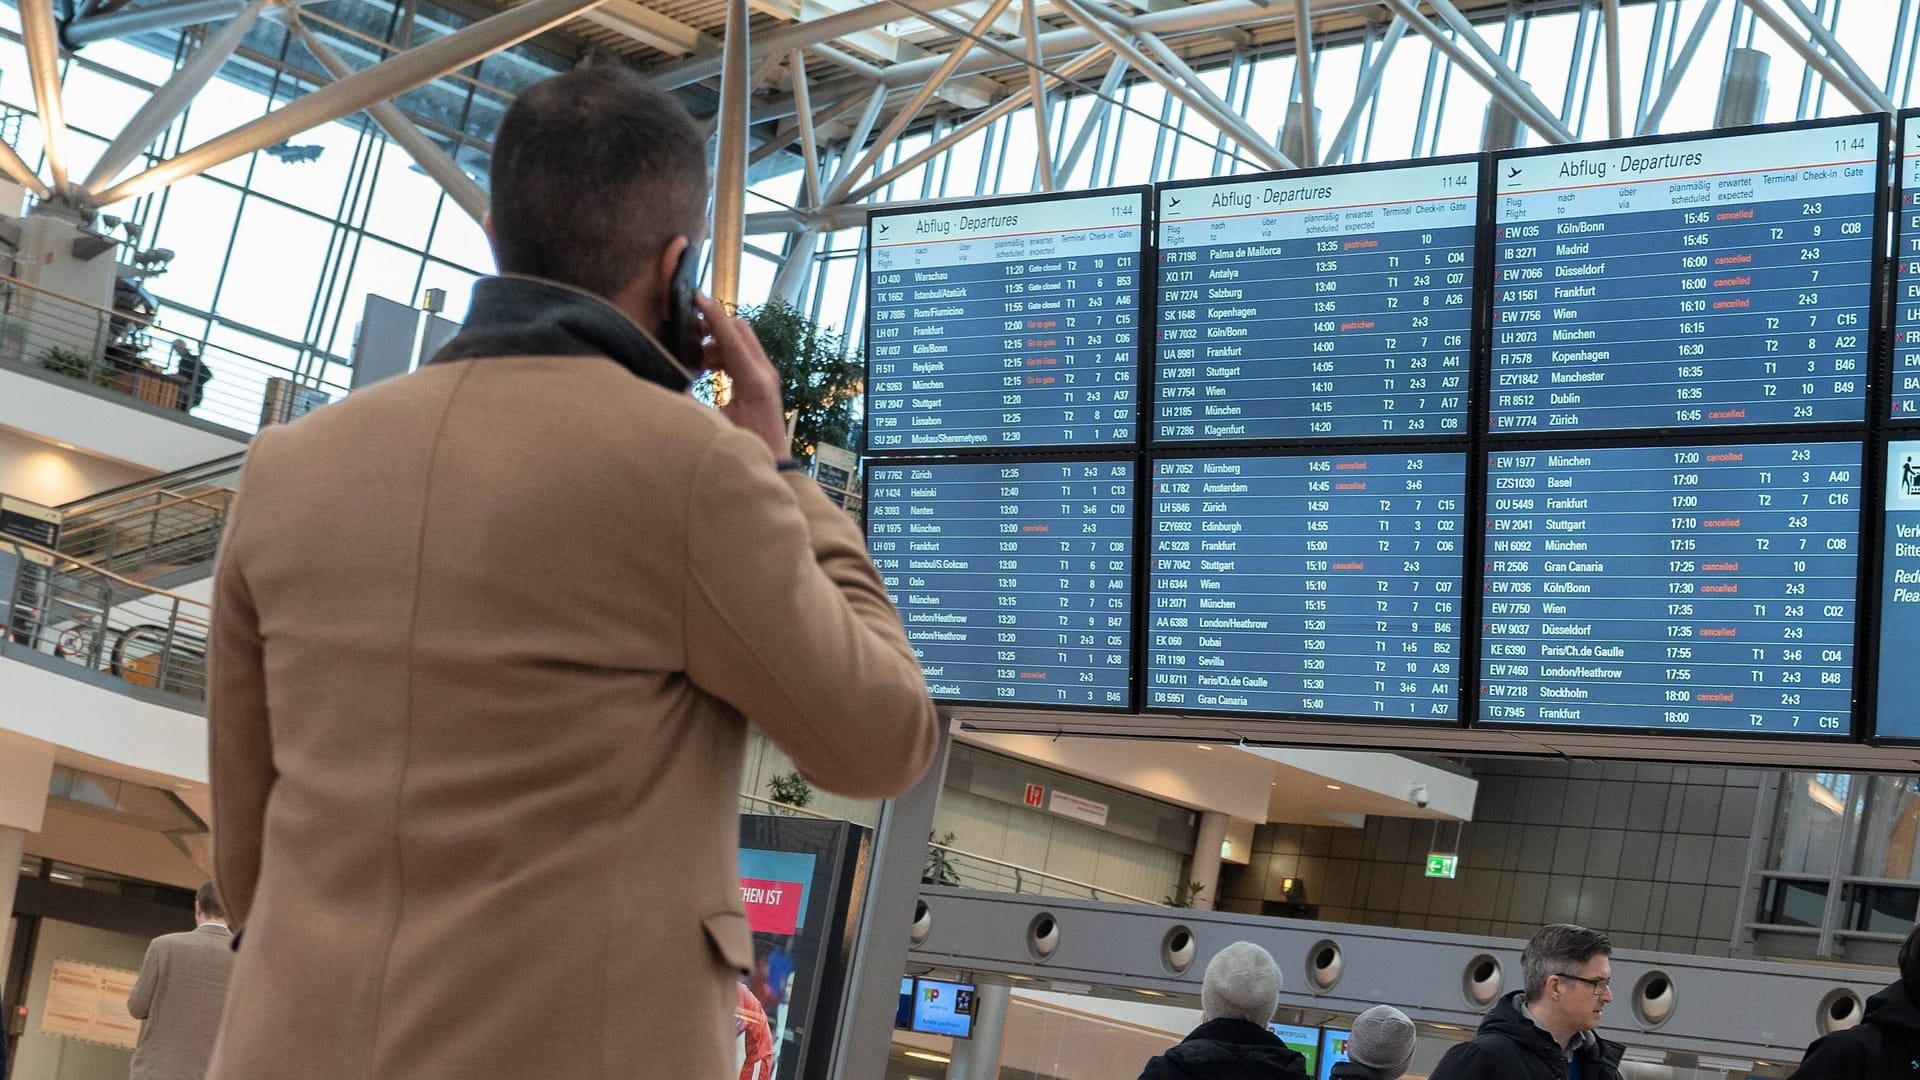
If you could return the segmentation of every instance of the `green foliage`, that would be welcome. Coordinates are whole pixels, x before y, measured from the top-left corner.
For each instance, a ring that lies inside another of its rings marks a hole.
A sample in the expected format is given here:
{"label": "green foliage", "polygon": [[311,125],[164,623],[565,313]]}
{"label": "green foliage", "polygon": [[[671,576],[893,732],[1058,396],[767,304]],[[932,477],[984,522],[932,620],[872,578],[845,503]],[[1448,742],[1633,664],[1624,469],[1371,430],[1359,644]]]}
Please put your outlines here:
{"label": "green foliage", "polygon": [[863,391],[864,366],[860,356],[850,355],[845,337],[823,327],[786,302],[774,299],[763,306],[742,310],[781,378],[784,409],[794,417],[792,451],[801,460],[810,460],[816,446],[822,443],[857,449],[859,419],[855,406]]}
{"label": "green foliage", "polygon": [[1201,882],[1195,881],[1190,883],[1178,884],[1171,896],[1163,896],[1162,903],[1169,907],[1180,908],[1192,908],[1206,888]]}
{"label": "green foliage", "polygon": [[922,878],[923,883],[945,886],[958,886],[960,882],[960,875],[948,852],[930,846],[937,843],[943,847],[951,847],[955,839],[955,834],[951,831],[936,840],[934,833],[929,832],[929,845],[927,861]]}
{"label": "green foliage", "polygon": [[772,801],[794,807],[805,808],[810,801],[814,790],[810,783],[798,771],[772,775],[768,781],[768,789]]}
{"label": "green foliage", "polygon": [[51,346],[41,354],[41,364],[45,369],[64,376],[80,379],[88,379],[91,373],[95,382],[105,386],[108,380],[103,380],[104,372],[90,373],[87,358],[76,351],[57,346]]}

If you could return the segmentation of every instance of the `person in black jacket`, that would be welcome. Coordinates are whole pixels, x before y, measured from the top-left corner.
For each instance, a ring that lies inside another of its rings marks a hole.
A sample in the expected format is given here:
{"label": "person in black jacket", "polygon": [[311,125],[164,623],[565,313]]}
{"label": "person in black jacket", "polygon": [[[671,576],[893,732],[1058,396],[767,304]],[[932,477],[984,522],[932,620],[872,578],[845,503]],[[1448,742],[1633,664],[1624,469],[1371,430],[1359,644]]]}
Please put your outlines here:
{"label": "person in black jacket", "polygon": [[1202,987],[1203,1021],[1181,1043],[1148,1062],[1139,1080],[1306,1080],[1305,1060],[1268,1029],[1278,1004],[1282,982],[1281,972],[1268,951],[1255,944],[1243,941],[1228,945],[1207,964]]}
{"label": "person in black jacket", "polygon": [[1810,1045],[1802,1063],[1789,1080],[1847,1080],[1904,1077],[1920,1078],[1920,986],[1920,925],[1906,937],[1898,953],[1899,979],[1869,997],[1859,1026],[1822,1037]]}
{"label": "person in black jacket", "polygon": [[1603,933],[1570,924],[1552,924],[1535,933],[1521,956],[1525,989],[1512,992],[1496,1003],[1481,1023],[1476,1038],[1448,1049],[1430,1080],[1619,1080],[1623,1046],[1597,1037],[1596,1031],[1604,1008],[1611,1000],[1610,942]]}

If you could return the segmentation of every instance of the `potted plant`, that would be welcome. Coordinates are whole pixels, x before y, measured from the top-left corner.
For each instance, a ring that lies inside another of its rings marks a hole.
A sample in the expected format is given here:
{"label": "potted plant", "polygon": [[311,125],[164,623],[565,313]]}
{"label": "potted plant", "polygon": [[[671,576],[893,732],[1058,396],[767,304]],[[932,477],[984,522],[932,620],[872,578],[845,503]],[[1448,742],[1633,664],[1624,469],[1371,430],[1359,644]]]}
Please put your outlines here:
{"label": "potted plant", "polygon": [[922,878],[923,884],[953,887],[960,885],[960,875],[948,852],[941,849],[951,847],[956,835],[951,831],[936,840],[934,833],[930,832],[928,855]]}
{"label": "potted plant", "polygon": [[805,808],[810,801],[813,793],[812,785],[797,771],[776,774],[769,778],[768,788],[771,799],[774,803],[795,808]]}
{"label": "potted plant", "polygon": [[1163,897],[1162,903],[1167,906],[1177,908],[1192,908],[1206,888],[1201,882],[1196,881],[1188,883],[1177,884],[1172,895]]}

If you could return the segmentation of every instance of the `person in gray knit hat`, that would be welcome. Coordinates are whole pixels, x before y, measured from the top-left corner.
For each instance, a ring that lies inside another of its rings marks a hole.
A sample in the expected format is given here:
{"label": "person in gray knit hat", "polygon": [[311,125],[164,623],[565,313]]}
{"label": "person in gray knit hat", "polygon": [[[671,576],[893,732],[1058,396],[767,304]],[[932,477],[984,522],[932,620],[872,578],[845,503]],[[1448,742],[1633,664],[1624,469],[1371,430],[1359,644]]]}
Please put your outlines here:
{"label": "person in gray knit hat", "polygon": [[1399,1009],[1386,1005],[1378,1005],[1363,1012],[1356,1018],[1347,1042],[1347,1059],[1332,1066],[1331,1076],[1337,1080],[1397,1080],[1405,1074],[1411,1062],[1416,1043],[1416,1029],[1410,1018]]}
{"label": "person in gray knit hat", "polygon": [[1272,1033],[1268,1026],[1278,1005],[1282,984],[1281,972],[1270,954],[1259,945],[1243,941],[1228,945],[1213,957],[1206,968],[1202,988],[1203,1021],[1184,1041],[1148,1062],[1139,1080],[1307,1080],[1305,1059]]}

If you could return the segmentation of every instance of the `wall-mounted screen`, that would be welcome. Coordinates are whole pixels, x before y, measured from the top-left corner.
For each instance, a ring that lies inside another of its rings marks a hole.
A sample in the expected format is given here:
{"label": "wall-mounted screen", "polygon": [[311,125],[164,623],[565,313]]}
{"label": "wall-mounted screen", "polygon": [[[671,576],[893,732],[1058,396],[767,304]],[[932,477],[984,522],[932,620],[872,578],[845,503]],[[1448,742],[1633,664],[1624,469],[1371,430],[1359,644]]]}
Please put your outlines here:
{"label": "wall-mounted screen", "polygon": [[921,978],[915,981],[915,997],[910,1028],[916,1032],[960,1038],[970,1038],[973,1018],[974,985]]}
{"label": "wall-mounted screen", "polygon": [[1153,438],[1160,443],[1460,434],[1467,431],[1480,161],[1462,157],[1441,162],[1169,185],[1158,188],[1158,316]]}
{"label": "wall-mounted screen", "polygon": [[1876,731],[1881,738],[1920,739],[1920,693],[1915,692],[1914,668],[1920,661],[1920,440],[1895,441],[1888,445],[1884,520],[1882,536]]}
{"label": "wall-mounted screen", "polygon": [[873,462],[868,465],[868,546],[902,617],[935,699],[1012,705],[1125,709],[1131,705],[1134,515],[1134,464],[1125,458],[1036,462]]}
{"label": "wall-mounted screen", "polygon": [[1896,420],[1920,420],[1920,112],[1902,112],[1898,127],[1899,204],[1895,214],[1896,243],[1894,250],[1896,281],[1890,316],[1893,336],[1893,360],[1890,417]]}
{"label": "wall-mounted screen", "polygon": [[1349,1060],[1347,1050],[1351,1034],[1350,1030],[1327,1028],[1322,1030],[1318,1068],[1315,1074],[1319,1080],[1331,1080],[1332,1070],[1335,1065]]}
{"label": "wall-mounted screen", "polygon": [[914,1000],[915,978],[904,975],[901,980],[899,997],[894,1024],[896,1028],[904,1029],[910,1026]]}
{"label": "wall-mounted screen", "polygon": [[1881,120],[1873,118],[1772,128],[1714,137],[1512,152],[1494,157],[1489,430],[1497,434],[1860,422],[1865,420],[1884,140]]}
{"label": "wall-mounted screen", "polygon": [[1153,462],[1147,610],[1147,707],[1158,710],[1215,711],[1448,721],[1458,716],[1467,458],[1464,453],[1342,453],[1310,456],[1165,457]]}
{"label": "wall-mounted screen", "polygon": [[869,220],[867,429],[870,452],[1019,449],[1132,444],[1136,439],[1145,257],[1146,189],[873,213]]}
{"label": "wall-mounted screen", "polygon": [[1857,441],[1498,451],[1488,453],[1479,717],[1481,722],[1845,737],[1851,732],[1862,451]]}
{"label": "wall-mounted screen", "polygon": [[1268,1024],[1270,1030],[1291,1049],[1301,1054],[1305,1061],[1304,1073],[1308,1076],[1318,1076],[1317,1063],[1319,1057],[1320,1029],[1315,1027],[1281,1024]]}

